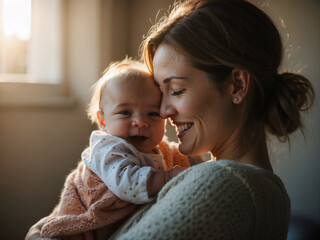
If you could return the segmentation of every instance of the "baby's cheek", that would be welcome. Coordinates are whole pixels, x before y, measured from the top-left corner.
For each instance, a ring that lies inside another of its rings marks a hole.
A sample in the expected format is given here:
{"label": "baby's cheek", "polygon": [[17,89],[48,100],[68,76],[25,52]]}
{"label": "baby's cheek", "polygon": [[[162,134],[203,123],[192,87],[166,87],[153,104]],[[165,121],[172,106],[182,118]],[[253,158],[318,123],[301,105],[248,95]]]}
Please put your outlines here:
{"label": "baby's cheek", "polygon": [[127,127],[123,124],[120,123],[122,122],[113,122],[108,124],[106,120],[106,129],[107,133],[117,137],[126,138],[128,134],[128,127]]}
{"label": "baby's cheek", "polygon": [[165,131],[165,120],[163,119],[164,120],[154,122],[152,125],[152,135],[156,142],[157,140],[159,143],[162,139],[164,135]]}

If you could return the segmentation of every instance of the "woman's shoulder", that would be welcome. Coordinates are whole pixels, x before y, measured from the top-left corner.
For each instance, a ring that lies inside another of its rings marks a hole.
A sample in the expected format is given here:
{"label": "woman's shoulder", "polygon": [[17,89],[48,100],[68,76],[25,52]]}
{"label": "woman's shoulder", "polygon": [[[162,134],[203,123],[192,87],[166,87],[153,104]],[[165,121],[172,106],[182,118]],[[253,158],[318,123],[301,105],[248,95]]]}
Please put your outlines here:
{"label": "woman's shoulder", "polygon": [[159,197],[172,189],[184,191],[193,191],[197,193],[202,192],[208,192],[207,194],[213,195],[217,197],[221,196],[223,198],[230,194],[235,195],[250,197],[254,202],[259,201],[266,201],[266,193],[271,193],[275,199],[278,195],[279,198],[288,198],[286,190],[280,178],[271,172],[267,170],[249,164],[245,164],[230,160],[220,160],[218,161],[209,161],[190,167],[167,184],[159,194]]}
{"label": "woman's shoulder", "polygon": [[[281,179],[271,172],[267,170],[248,164],[244,164],[229,160],[220,160],[215,162],[210,161],[193,166],[183,172],[166,184],[159,194],[157,199],[159,203],[168,201],[169,203],[174,202],[180,199],[181,203],[176,205],[186,206],[191,205],[186,211],[195,208],[200,209],[202,215],[209,210],[210,213],[207,218],[218,220],[227,219],[234,222],[235,226],[243,223],[243,229],[257,236],[262,232],[269,236],[273,229],[277,229],[278,233],[282,234],[280,226],[286,225],[283,229],[287,227],[289,221],[290,209],[290,200]],[[255,238],[246,238],[249,239],[257,239]]]}
{"label": "woman's shoulder", "polygon": [[[219,160],[217,161],[209,161],[199,164],[195,166],[190,169],[190,173],[187,174],[191,176],[200,174],[206,178],[216,178],[218,175],[221,179],[222,177],[221,181],[225,181],[226,179],[231,180],[245,182],[254,182],[258,181],[273,184],[279,185],[283,188],[283,184],[280,178],[276,175],[268,170],[259,167],[251,164],[246,164],[237,162],[233,160]],[[217,178],[215,182],[220,182]]]}

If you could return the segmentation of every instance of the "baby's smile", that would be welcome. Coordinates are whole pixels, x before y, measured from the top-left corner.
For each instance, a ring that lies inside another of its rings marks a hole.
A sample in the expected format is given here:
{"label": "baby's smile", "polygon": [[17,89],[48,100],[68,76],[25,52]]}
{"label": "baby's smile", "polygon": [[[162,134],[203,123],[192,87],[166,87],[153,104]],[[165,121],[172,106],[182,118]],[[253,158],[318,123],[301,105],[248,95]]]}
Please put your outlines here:
{"label": "baby's smile", "polygon": [[137,144],[141,144],[145,142],[148,138],[148,137],[141,135],[133,135],[135,136],[130,136],[129,138],[132,143]]}

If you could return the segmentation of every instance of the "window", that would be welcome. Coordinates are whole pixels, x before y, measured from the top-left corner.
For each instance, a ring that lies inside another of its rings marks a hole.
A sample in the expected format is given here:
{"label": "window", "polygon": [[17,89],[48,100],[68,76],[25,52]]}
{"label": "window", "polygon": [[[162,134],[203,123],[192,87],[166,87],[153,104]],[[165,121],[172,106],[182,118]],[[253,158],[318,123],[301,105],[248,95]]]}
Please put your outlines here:
{"label": "window", "polygon": [[56,84],[60,84],[63,78],[62,35],[62,20],[61,1],[57,0],[0,0],[1,31],[0,36],[0,81],[15,82],[30,82]]}
{"label": "window", "polygon": [[[64,50],[64,16],[65,0],[0,0],[0,106],[15,105],[20,102],[24,105],[29,102],[31,105],[38,102],[48,102],[47,99],[66,96],[66,86],[64,70],[65,63]],[[55,99],[54,102],[61,102],[61,97],[59,100]]]}
{"label": "window", "polygon": [[23,74],[27,73],[26,64],[27,53],[28,43],[30,38],[31,16],[31,0],[25,0],[15,1],[2,0],[1,9],[1,20],[2,25],[0,29],[2,29],[1,33],[0,50],[0,73]]}

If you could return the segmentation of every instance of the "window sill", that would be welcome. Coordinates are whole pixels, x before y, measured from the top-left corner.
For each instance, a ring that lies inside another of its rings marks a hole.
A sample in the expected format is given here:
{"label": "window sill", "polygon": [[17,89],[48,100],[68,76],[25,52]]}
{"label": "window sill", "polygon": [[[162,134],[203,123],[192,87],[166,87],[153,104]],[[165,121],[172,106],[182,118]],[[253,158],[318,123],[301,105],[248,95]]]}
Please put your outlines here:
{"label": "window sill", "polygon": [[50,96],[40,96],[36,97],[32,97],[12,98],[0,98],[0,106],[1,108],[14,107],[37,107],[56,108],[71,108],[75,107],[77,102],[75,98],[74,97],[64,96],[58,96],[54,97]]}
{"label": "window sill", "polygon": [[9,82],[0,82],[0,107],[38,107],[61,108],[70,108],[75,107],[77,101],[76,101],[75,97],[69,95],[66,89],[66,84],[55,84],[33,83]]}

